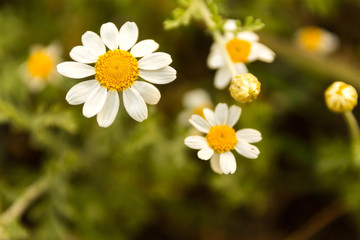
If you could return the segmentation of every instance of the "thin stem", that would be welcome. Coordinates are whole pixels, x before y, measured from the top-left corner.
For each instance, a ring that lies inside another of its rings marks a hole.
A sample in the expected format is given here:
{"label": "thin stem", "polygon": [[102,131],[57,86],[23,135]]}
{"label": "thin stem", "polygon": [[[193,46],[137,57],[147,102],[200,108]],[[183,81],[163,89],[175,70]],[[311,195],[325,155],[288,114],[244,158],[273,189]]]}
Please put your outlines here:
{"label": "thin stem", "polygon": [[210,30],[215,42],[219,45],[220,50],[224,60],[233,78],[237,75],[237,74],[236,70],[232,61],[231,60],[225,47],[225,43],[223,38],[215,23],[212,19],[212,15],[207,6],[204,2],[203,0],[198,0],[198,4],[200,12],[204,21],[208,28]]}
{"label": "thin stem", "polygon": [[343,114],[348,125],[349,131],[351,135],[352,143],[352,150],[354,163],[356,166],[360,166],[360,130],[359,126],[355,117],[351,111],[348,111]]}
{"label": "thin stem", "polygon": [[30,204],[47,190],[51,183],[50,178],[45,175],[28,187],[25,191],[0,217],[0,223],[5,224],[17,219],[22,216],[23,212],[27,209]]}
{"label": "thin stem", "polygon": [[318,212],[314,215],[305,223],[293,233],[284,240],[308,240],[322,229],[342,215],[346,212],[341,202],[337,201],[325,207]]}

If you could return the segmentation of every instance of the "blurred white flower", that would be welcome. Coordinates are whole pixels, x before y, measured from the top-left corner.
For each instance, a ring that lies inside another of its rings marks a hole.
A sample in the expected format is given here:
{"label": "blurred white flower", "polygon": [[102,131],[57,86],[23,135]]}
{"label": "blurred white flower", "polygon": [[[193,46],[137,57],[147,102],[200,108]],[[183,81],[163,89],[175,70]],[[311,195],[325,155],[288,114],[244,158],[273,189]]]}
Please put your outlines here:
{"label": "blurred white flower", "polygon": [[324,29],[314,26],[307,26],[296,31],[295,36],[295,44],[301,49],[309,52],[318,54],[323,55],[327,55],[333,52],[337,49],[339,45],[339,41],[338,37],[334,34]]}
{"label": "blurred white flower", "polygon": [[235,68],[237,74],[245,73],[249,72],[245,64],[256,60],[260,60],[266,62],[272,62],[275,56],[274,52],[264,45],[258,42],[259,40],[258,35],[250,31],[236,32],[236,25],[235,20],[227,20],[224,26],[224,46],[220,46],[217,42],[211,46],[210,53],[207,60],[207,64],[210,69],[217,69],[214,81],[215,87],[219,89],[224,89],[230,82],[233,77],[223,57],[221,48],[225,48]]}
{"label": "blurred white flower", "polygon": [[212,108],[213,104],[211,98],[209,94],[206,90],[202,89],[194,89],[184,94],[182,101],[184,108],[184,109],[179,115],[178,119],[179,123],[184,125],[188,124],[188,120],[191,116],[193,114],[199,114],[197,115],[203,116],[203,109],[206,108]]}
{"label": "blurred white flower", "polygon": [[237,122],[241,113],[241,108],[234,105],[229,108],[226,104],[221,103],[216,106],[215,111],[205,108],[203,111],[205,119],[198,115],[193,115],[189,120],[191,124],[201,132],[206,133],[206,137],[198,136],[190,136],[185,139],[185,144],[190,148],[198,150],[198,157],[203,160],[210,160],[211,167],[216,173],[233,174],[236,169],[236,163],[235,158],[231,150],[235,150],[240,154],[248,158],[257,158],[260,152],[258,148],[250,144],[258,142],[262,139],[260,132],[254,129],[243,129],[236,132],[233,127]]}
{"label": "blurred white flower", "polygon": [[[83,78],[95,75],[95,79],[86,81],[79,83],[70,89],[66,96],[66,100],[73,105],[84,104],[83,109],[83,115],[88,118],[97,115],[97,121],[100,127],[107,127],[111,125],[115,119],[120,105],[120,101],[118,92],[122,93],[122,97],[125,109],[134,120],[141,122],[148,118],[148,110],[146,104],[157,104],[160,99],[161,95],[158,89],[151,84],[144,81],[138,81],[139,77],[152,83],[159,84],[166,84],[172,82],[176,77],[176,70],[168,65],[172,62],[170,54],[160,52],[155,52],[159,46],[154,40],[147,39],[136,43],[138,38],[138,26],[133,22],[127,22],[118,30],[116,26],[109,22],[102,25],[100,31],[100,36],[94,32],[88,31],[82,35],[82,41],[83,45],[74,47],[70,53],[71,58],[77,62],[63,62],[57,66],[58,72],[64,76],[77,79]],[[87,64],[96,64],[94,66]]]}
{"label": "blurred white flower", "polygon": [[24,75],[24,79],[30,91],[37,92],[43,89],[47,84],[56,82],[59,79],[56,73],[56,65],[60,62],[60,58],[62,50],[58,43],[53,43],[46,47],[39,45],[35,45],[31,48],[29,56],[25,64],[21,66],[21,70]]}

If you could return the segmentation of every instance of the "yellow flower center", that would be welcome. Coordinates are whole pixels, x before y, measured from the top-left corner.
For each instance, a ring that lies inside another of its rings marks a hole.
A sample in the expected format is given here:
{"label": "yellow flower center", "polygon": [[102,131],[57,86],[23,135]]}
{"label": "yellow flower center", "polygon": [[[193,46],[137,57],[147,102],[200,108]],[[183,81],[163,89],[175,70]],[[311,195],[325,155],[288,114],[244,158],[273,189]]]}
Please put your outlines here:
{"label": "yellow flower center", "polygon": [[40,77],[38,78],[44,79],[48,77],[54,66],[54,62],[52,58],[47,52],[43,50],[39,50],[31,54],[28,60],[27,61],[27,68],[30,74],[34,77]]}
{"label": "yellow flower center", "polygon": [[248,57],[250,53],[251,43],[247,41],[235,38],[231,40],[226,44],[226,48],[231,60],[235,63],[242,62],[247,62]]}
{"label": "yellow flower center", "polygon": [[317,50],[319,47],[320,41],[322,34],[322,30],[316,27],[306,27],[300,34],[300,40],[306,49],[307,49],[311,51]]}
{"label": "yellow flower center", "polygon": [[206,137],[208,144],[215,152],[220,153],[228,152],[229,151],[235,149],[236,144],[238,141],[236,136],[235,131],[233,128],[226,125],[222,125],[220,126],[212,126]]}
{"label": "yellow flower center", "polygon": [[136,58],[131,54],[127,51],[116,49],[107,52],[99,57],[95,65],[95,79],[97,79],[101,85],[111,90],[117,90],[122,91],[126,89],[132,85],[138,77],[138,62]]}

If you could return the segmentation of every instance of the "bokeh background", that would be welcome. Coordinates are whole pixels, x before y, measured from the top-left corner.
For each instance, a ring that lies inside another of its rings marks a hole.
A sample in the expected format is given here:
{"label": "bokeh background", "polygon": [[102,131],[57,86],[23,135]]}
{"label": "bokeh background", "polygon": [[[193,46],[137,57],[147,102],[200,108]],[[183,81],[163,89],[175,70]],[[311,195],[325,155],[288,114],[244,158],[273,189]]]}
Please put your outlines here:
{"label": "bokeh background", "polygon": [[[5,211],[35,180],[47,176],[48,187],[7,230],[14,239],[50,240],[147,239],[194,239],[219,240],[232,239],[263,240],[284,239],[321,211],[326,210],[315,222],[321,223],[331,220],[310,239],[329,240],[345,240],[360,239],[360,185],[359,170],[351,162],[350,138],[343,116],[327,111],[323,95],[326,88],[335,80],[345,81],[360,90],[360,2],[355,0],[216,0],[221,16],[242,19],[249,15],[260,18],[267,26],[259,32],[262,42],[274,50],[277,56],[273,63],[254,62],[248,65],[249,69],[261,82],[262,92],[254,102],[247,104],[236,103],[227,90],[216,90],[213,85],[214,71],[207,69],[206,61],[212,39],[204,24],[199,20],[169,31],[164,30],[163,23],[177,6],[177,1],[170,0],[0,0],[0,211]],[[46,86],[41,92],[31,93],[26,86],[21,68],[29,56],[31,47],[36,44],[47,45],[56,41],[63,49],[62,60],[70,60],[68,54],[72,47],[81,44],[81,35],[89,30],[99,33],[101,24],[112,21],[119,27],[126,21],[135,21],[139,28],[139,39],[153,39],[161,45],[159,50],[171,54],[178,77],[173,83],[158,87],[163,95],[158,105],[149,107],[149,118],[141,124],[128,117],[122,105],[115,122],[107,129],[100,128],[94,118],[87,119],[81,115],[81,106],[69,106],[65,100],[66,92],[79,81],[61,77],[60,83]],[[199,160],[195,152],[184,145],[184,138],[190,134],[191,127],[178,122],[178,115],[183,111],[182,98],[185,93],[196,88],[203,88],[209,92],[214,103],[223,102],[242,106],[242,115],[236,128],[255,128],[262,132],[263,140],[257,145],[261,152],[259,158],[250,160],[236,154],[238,168],[234,175],[226,176],[213,173],[208,162]],[[307,25],[317,25],[335,33],[340,39],[340,47],[334,54],[324,57],[312,55],[297,49],[292,42],[296,30]],[[358,106],[353,112],[360,121],[360,111]]]}

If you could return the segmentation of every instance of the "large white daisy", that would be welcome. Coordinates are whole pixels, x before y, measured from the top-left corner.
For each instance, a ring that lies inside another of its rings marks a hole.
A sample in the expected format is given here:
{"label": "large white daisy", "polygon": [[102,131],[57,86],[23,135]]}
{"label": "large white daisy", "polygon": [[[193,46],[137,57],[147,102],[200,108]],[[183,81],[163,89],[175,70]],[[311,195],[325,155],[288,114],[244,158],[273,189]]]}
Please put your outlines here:
{"label": "large white daisy", "polygon": [[237,74],[245,73],[249,72],[245,64],[256,60],[260,60],[266,62],[272,62],[275,56],[274,52],[264,45],[258,42],[259,38],[257,34],[250,31],[236,32],[236,22],[233,20],[227,20],[224,26],[225,33],[223,37],[224,46],[221,46],[216,42],[211,46],[210,53],[207,60],[208,67],[211,69],[217,69],[214,80],[215,87],[219,89],[224,89],[230,82],[233,76],[229,69],[223,56],[222,48],[225,48],[229,56],[231,61],[234,65]]}
{"label": "large white daisy", "polygon": [[198,150],[198,157],[203,160],[210,160],[211,167],[216,173],[233,174],[236,169],[236,163],[235,158],[231,150],[235,150],[240,154],[248,158],[257,158],[260,152],[258,148],[250,144],[258,142],[262,139],[260,132],[254,129],[242,129],[235,132],[233,127],[237,122],[241,113],[241,108],[234,105],[229,108],[225,103],[219,103],[216,107],[214,112],[206,107],[203,111],[205,119],[198,115],[192,115],[189,121],[192,125],[200,131],[206,134],[206,136],[190,136],[185,139],[185,144],[190,148]]}
{"label": "large white daisy", "polygon": [[[148,110],[146,104],[157,104],[161,96],[159,90],[148,82],[159,84],[166,84],[176,79],[176,70],[168,65],[172,62],[170,54],[160,52],[153,52],[160,46],[153,40],[147,39],[136,43],[138,38],[138,26],[133,22],[127,22],[118,30],[116,26],[109,22],[102,25],[100,31],[100,36],[94,32],[88,31],[81,38],[83,45],[74,47],[70,52],[70,56],[74,61],[63,62],[57,66],[58,72],[64,76],[77,79],[84,78],[95,75],[94,79],[78,83],[70,89],[66,96],[66,100],[73,105],[84,104],[83,109],[83,115],[88,118],[97,115],[97,121],[100,127],[107,127],[111,125],[115,119],[120,105],[120,100],[118,92],[122,94],[122,99],[126,110],[133,119],[140,122],[148,118]],[[140,81],[139,77],[147,81]]]}

